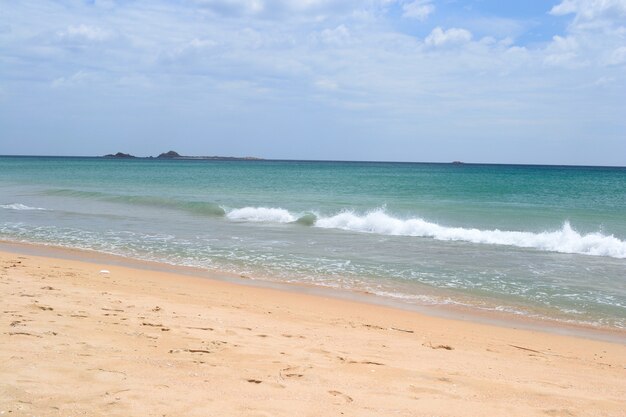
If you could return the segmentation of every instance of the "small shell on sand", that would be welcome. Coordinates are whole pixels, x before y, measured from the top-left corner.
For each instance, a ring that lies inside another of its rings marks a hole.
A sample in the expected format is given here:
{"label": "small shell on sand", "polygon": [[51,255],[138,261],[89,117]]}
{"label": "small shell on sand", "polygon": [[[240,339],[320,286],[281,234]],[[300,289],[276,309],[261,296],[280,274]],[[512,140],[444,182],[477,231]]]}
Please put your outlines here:
{"label": "small shell on sand", "polygon": [[99,271],[101,272],[99,273],[104,274],[110,274],[110,271],[105,269]]}

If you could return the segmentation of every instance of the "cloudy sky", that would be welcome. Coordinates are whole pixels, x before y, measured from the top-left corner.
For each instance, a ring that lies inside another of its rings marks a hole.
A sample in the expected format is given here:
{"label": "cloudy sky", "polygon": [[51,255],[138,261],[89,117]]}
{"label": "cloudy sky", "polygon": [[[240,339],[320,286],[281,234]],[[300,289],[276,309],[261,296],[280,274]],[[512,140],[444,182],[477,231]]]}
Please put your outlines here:
{"label": "cloudy sky", "polygon": [[184,154],[253,156],[294,159],[373,160],[626,165],[626,0],[363,0],[0,0],[0,154],[98,155],[122,151],[144,156],[172,149]]}

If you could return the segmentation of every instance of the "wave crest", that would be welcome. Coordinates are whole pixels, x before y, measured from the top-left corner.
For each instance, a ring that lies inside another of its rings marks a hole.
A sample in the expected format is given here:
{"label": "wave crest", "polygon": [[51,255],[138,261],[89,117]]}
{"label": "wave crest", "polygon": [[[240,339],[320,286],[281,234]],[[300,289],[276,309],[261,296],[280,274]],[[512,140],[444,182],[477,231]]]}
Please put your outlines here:
{"label": "wave crest", "polygon": [[403,220],[389,216],[382,209],[362,216],[349,212],[343,212],[334,216],[320,219],[315,223],[316,227],[399,236],[430,237],[437,240],[452,241],[461,241],[482,244],[504,245],[558,252],[626,258],[626,242],[612,236],[607,236],[600,233],[591,233],[583,235],[577,232],[570,226],[569,222],[565,222],[560,230],[537,233],[531,232],[492,230],[484,230],[473,228],[447,227],[418,218]]}
{"label": "wave crest", "polygon": [[[541,232],[494,230],[445,226],[419,218],[402,219],[391,216],[383,208],[364,214],[359,214],[352,211],[345,211],[332,216],[323,217],[311,212],[303,212],[295,214],[283,208],[261,207],[246,207],[227,210],[215,203],[200,201],[180,201],[151,196],[138,196],[114,195],[98,192],[87,192],[75,190],[60,189],[48,191],[51,194],[100,199],[113,202],[177,209],[198,215],[213,217],[225,217],[231,221],[279,223],[294,223],[305,226],[395,236],[406,236],[430,238],[443,241],[460,241],[481,244],[511,246],[555,252],[613,257],[622,259],[626,258],[626,242],[612,235],[606,235],[598,232],[594,233],[582,234],[573,229],[566,221],[559,230]],[[47,210],[42,208],[31,207],[18,203],[0,205],[0,208],[16,210]]]}
{"label": "wave crest", "polygon": [[297,224],[300,224],[306,226],[314,226],[317,221],[317,217],[315,214],[311,213],[306,213],[298,218],[296,221]]}
{"label": "wave crest", "polygon": [[0,205],[0,208],[5,209],[23,211],[39,210],[40,211],[46,211],[48,210],[44,208],[34,207],[29,206],[19,203],[13,203],[9,204],[4,204]]}
{"label": "wave crest", "polygon": [[188,201],[171,199],[154,196],[132,195],[118,195],[95,191],[87,191],[67,189],[55,189],[46,191],[48,195],[66,196],[80,198],[101,200],[116,203],[174,209],[185,211],[194,214],[199,215],[220,217],[225,215],[225,210],[217,204],[204,201]]}
{"label": "wave crest", "polygon": [[233,209],[226,214],[226,217],[231,220],[257,222],[291,223],[297,220],[296,216],[292,215],[289,211],[281,208],[253,207],[245,207],[238,209]]}
{"label": "wave crest", "polygon": [[382,209],[362,215],[347,211],[328,217],[319,217],[311,213],[306,213],[299,216],[281,208],[255,207],[245,207],[228,211],[226,217],[231,220],[238,221],[277,223],[295,223],[307,226],[329,229],[337,229],[355,232],[379,234],[383,235],[421,237],[444,241],[460,241],[481,244],[511,246],[555,252],[626,258],[626,242],[611,235],[597,233],[581,234],[573,229],[568,221],[558,230],[541,232],[509,231],[496,229],[484,230],[475,228],[449,227],[417,218],[403,219],[392,217]]}

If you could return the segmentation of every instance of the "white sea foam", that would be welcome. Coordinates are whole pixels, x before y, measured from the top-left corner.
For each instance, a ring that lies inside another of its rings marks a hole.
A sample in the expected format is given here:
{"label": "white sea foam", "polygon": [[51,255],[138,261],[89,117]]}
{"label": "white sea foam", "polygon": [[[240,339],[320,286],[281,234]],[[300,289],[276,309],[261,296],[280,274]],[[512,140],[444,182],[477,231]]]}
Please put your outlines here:
{"label": "white sea foam", "polygon": [[5,209],[24,211],[31,210],[48,210],[44,208],[33,207],[29,206],[19,203],[12,203],[10,204],[4,204],[0,205],[0,208]]}
{"label": "white sea foam", "polygon": [[280,208],[252,207],[244,207],[246,208],[235,209],[230,211],[225,215],[228,219],[233,220],[255,222],[291,223],[298,219],[287,210]]}
{"label": "white sea foam", "polygon": [[[568,222],[564,223],[561,229],[537,233],[524,231],[488,230],[474,228],[452,227],[444,226],[418,218],[401,219],[388,215],[383,208],[363,215],[350,211],[346,211],[330,217],[318,217],[310,223],[313,227],[396,236],[410,236],[431,238],[444,241],[461,241],[482,244],[514,246],[524,248],[532,248],[545,251],[613,257],[618,258],[626,258],[626,242],[611,235],[596,233],[581,234],[572,228]],[[283,208],[246,207],[229,211],[226,215],[228,219],[239,221],[280,223],[290,223],[298,221],[299,217]]]}
{"label": "white sea foam", "polygon": [[447,227],[418,218],[403,220],[390,216],[382,210],[377,210],[364,215],[358,215],[352,212],[343,212],[331,217],[320,218],[315,222],[315,227],[339,229],[352,231],[401,236],[429,237],[437,240],[452,241],[463,241],[482,244],[505,245],[536,249],[548,251],[626,258],[626,242],[611,235],[607,236],[600,233],[591,233],[582,235],[574,230],[567,221],[560,230],[537,233],[530,232],[493,230],[484,230],[473,228]]}

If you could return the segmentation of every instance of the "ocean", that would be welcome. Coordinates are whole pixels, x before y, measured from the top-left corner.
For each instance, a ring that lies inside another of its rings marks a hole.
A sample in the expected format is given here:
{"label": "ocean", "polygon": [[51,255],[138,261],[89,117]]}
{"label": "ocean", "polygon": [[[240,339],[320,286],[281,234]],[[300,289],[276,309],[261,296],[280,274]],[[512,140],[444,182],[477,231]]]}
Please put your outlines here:
{"label": "ocean", "polygon": [[0,157],[0,239],[85,249],[139,259],[233,273],[254,279],[321,286],[348,291],[368,292],[396,302],[422,306],[449,305],[545,320],[621,329],[626,328],[626,168],[361,162],[148,160],[59,157]]}

